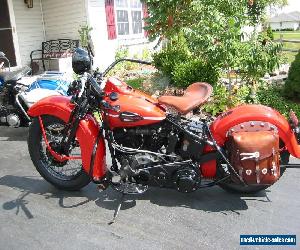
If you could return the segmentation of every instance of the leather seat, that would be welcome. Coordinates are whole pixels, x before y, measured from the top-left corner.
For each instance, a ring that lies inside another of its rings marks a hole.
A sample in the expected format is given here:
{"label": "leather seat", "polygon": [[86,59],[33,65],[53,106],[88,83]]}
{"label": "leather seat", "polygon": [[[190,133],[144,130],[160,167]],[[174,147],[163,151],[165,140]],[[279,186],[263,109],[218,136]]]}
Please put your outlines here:
{"label": "leather seat", "polygon": [[186,114],[203,104],[207,102],[212,93],[213,89],[211,85],[207,83],[201,82],[197,82],[199,83],[194,83],[189,86],[186,90],[183,96],[178,97],[176,96],[162,96],[158,98],[159,103],[162,104],[173,107],[177,110],[182,114]]}

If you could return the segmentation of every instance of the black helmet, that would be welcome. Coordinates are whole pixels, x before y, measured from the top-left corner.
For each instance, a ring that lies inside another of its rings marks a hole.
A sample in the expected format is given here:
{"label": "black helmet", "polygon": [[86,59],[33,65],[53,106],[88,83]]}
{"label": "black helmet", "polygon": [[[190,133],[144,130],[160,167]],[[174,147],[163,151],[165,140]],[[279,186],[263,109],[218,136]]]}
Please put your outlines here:
{"label": "black helmet", "polygon": [[81,48],[76,48],[73,54],[72,59],[72,65],[73,71],[77,74],[82,74],[85,72],[89,71],[91,68],[92,61],[90,56],[88,52],[85,50]]}

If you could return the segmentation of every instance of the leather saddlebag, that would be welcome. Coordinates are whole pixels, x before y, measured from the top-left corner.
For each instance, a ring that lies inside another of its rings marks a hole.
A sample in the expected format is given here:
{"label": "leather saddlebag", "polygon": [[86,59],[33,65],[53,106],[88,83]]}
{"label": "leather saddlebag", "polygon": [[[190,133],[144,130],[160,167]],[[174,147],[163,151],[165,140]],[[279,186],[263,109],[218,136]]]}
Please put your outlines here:
{"label": "leather saddlebag", "polygon": [[279,151],[279,137],[277,133],[273,131],[258,131],[256,132],[239,132],[231,134],[229,142],[229,157],[230,162],[236,171],[243,179],[246,184],[251,185],[262,185],[267,184],[267,185],[275,183],[280,178]]}

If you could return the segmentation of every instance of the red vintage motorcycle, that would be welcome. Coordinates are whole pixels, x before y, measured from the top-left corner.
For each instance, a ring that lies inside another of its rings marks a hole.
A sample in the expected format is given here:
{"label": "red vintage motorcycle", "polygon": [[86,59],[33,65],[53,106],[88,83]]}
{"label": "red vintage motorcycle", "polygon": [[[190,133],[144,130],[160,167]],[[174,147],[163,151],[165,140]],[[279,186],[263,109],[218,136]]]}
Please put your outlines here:
{"label": "red vintage motorcycle", "polygon": [[[300,136],[297,117],[292,113],[289,122],[278,112],[268,107],[260,105],[242,105],[224,113],[214,120],[187,119],[184,115],[196,109],[208,100],[212,92],[212,87],[206,83],[194,83],[187,88],[184,95],[180,97],[170,96],[162,96],[156,99],[130,87],[126,83],[115,78],[110,78],[106,81],[104,89],[100,87],[106,74],[121,60],[115,62],[103,73],[95,72],[90,75],[91,60],[89,54],[81,49],[77,49],[73,56],[73,68],[76,73],[82,75],[81,81],[74,81],[69,90],[72,97],[53,96],[43,99],[31,107],[28,112],[33,119],[29,129],[28,146],[31,158],[38,172],[49,182],[58,188],[66,190],[76,190],[86,186],[91,180],[103,190],[110,186],[123,194],[139,194],[144,192],[151,186],[173,188],[186,193],[202,188],[218,185],[227,190],[245,193],[253,193],[264,189],[275,183],[281,177],[290,154],[300,159]],[[108,147],[112,162],[109,168],[106,163],[106,144]],[[151,64],[144,61],[125,59],[133,62]]]}

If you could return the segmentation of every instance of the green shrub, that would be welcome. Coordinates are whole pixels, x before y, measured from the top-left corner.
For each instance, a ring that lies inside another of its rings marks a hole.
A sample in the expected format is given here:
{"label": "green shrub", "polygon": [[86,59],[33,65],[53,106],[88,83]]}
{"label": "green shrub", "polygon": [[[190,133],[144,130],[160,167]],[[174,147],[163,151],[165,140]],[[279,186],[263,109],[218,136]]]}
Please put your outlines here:
{"label": "green shrub", "polygon": [[246,82],[251,84],[259,82],[260,78],[264,76],[265,74],[274,70],[279,67],[280,59],[278,55],[282,48],[281,44],[270,41],[266,34],[261,34],[257,39],[253,39],[243,43],[240,49],[242,53],[240,58],[239,67],[241,71],[241,75]]}
{"label": "green shrub", "polygon": [[213,85],[218,81],[219,75],[219,71],[214,68],[201,60],[197,59],[192,59],[194,60],[190,60],[175,64],[175,66],[172,73],[172,79],[175,86],[181,88],[185,88],[194,82],[207,82]]}
{"label": "green shrub", "polygon": [[170,77],[172,83],[177,87],[184,88],[194,82],[201,81],[205,81],[214,84],[218,81],[219,75],[219,71],[205,62],[204,60],[197,59],[191,54],[189,50],[185,39],[182,34],[180,34],[173,38],[168,41],[166,46],[160,52],[153,54],[153,61],[156,68],[160,70],[166,76]]}
{"label": "green shrub", "polygon": [[143,81],[147,78],[140,77],[138,78],[130,79],[126,80],[126,83],[135,89],[139,89],[143,87],[142,86]]}
{"label": "green shrub", "polygon": [[298,53],[295,58],[295,59],[292,63],[289,70],[288,77],[288,78],[285,84],[285,95],[291,98],[295,98],[299,100],[300,100],[300,49]]}
{"label": "green shrub", "polygon": [[[132,70],[138,67],[139,66],[138,64],[126,61],[125,61],[117,64],[108,74],[108,76],[116,76],[123,77],[125,74],[126,76],[127,71]],[[123,46],[119,46],[121,47],[118,47],[115,53],[115,60],[118,60],[124,58],[128,58],[132,57],[129,52],[129,51],[128,47]]]}
{"label": "green shrub", "polygon": [[300,116],[300,104],[292,101],[285,98],[283,94],[283,87],[273,86],[267,88],[265,87],[260,87],[257,92],[257,98],[259,103],[273,108],[278,111],[286,117],[288,117],[291,109],[296,113],[299,118]]}
{"label": "green shrub", "polygon": [[142,50],[141,56],[139,56],[139,59],[149,61],[153,60],[152,59],[151,51],[149,49],[145,48]]}
{"label": "green shrub", "polygon": [[267,36],[272,40],[274,40],[274,33],[271,27],[269,25],[266,31]]}
{"label": "green shrub", "polygon": [[128,58],[129,56],[129,51],[128,47],[121,47],[117,48],[117,49],[115,53],[115,60],[121,59],[124,58]]}
{"label": "green shrub", "polygon": [[78,32],[80,37],[80,45],[85,48],[87,48],[89,43],[90,36],[90,32],[94,29],[87,24],[83,25],[80,25],[79,30],[78,28]]}
{"label": "green shrub", "polygon": [[253,100],[251,96],[251,88],[246,85],[240,86],[241,87],[235,86],[231,92],[228,89],[225,85],[221,84],[216,84],[213,91],[213,95],[210,102],[204,105],[204,110],[214,116],[218,115],[227,110],[242,104],[249,103],[253,103]]}
{"label": "green shrub", "polygon": [[254,102],[260,104],[273,108],[279,112],[288,119],[290,110],[294,111],[299,118],[300,116],[300,103],[293,102],[284,97],[283,92],[283,87],[281,86],[260,85],[256,92],[255,99],[252,95],[251,87],[244,85],[240,87],[235,87],[231,93],[227,90],[226,86],[220,84],[216,84],[214,88],[213,96],[211,101],[203,106],[204,111],[209,113],[214,116],[215,116],[229,109],[237,106],[241,104],[254,103]]}
{"label": "green shrub", "polygon": [[187,48],[184,38],[180,37],[177,37],[172,40],[168,41],[166,47],[157,53],[156,52],[153,56],[153,61],[155,66],[158,70],[162,71],[162,73],[168,76],[171,76],[173,71],[176,64],[189,60],[190,56],[189,50]]}
{"label": "green shrub", "polygon": [[211,99],[208,103],[203,106],[204,111],[214,116],[215,116],[221,113],[229,108],[229,93],[226,87],[227,86],[225,86],[221,84],[217,84],[214,86],[213,95]]}

